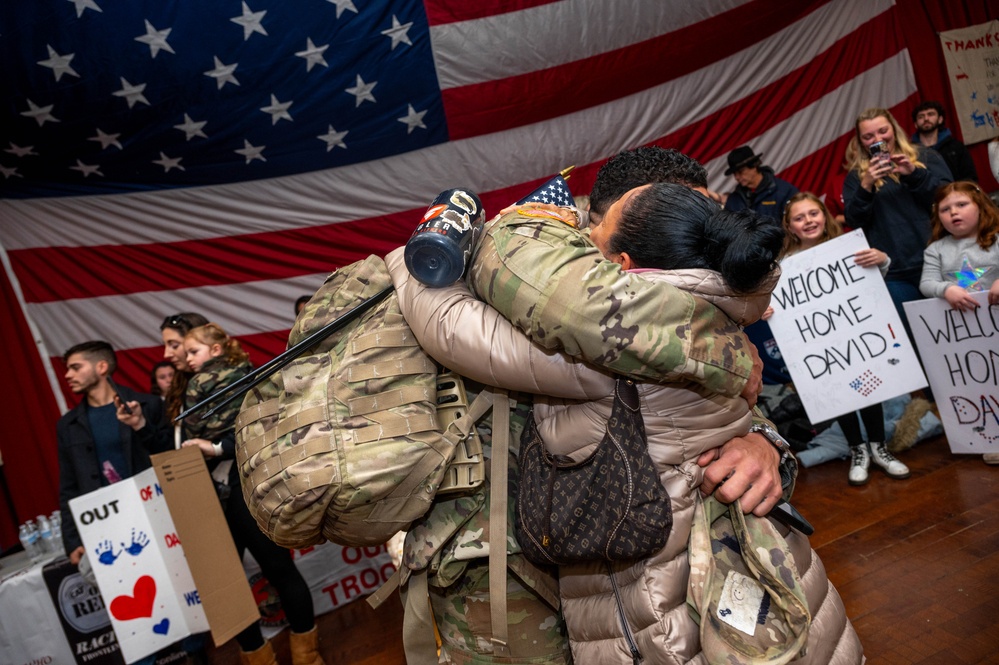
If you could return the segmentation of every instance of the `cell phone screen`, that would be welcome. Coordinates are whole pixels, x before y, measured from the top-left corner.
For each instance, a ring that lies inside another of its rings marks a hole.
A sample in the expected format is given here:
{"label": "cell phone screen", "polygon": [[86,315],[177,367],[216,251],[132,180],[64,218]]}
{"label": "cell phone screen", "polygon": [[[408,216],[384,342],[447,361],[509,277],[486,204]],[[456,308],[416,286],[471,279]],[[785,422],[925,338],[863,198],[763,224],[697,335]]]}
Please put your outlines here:
{"label": "cell phone screen", "polygon": [[114,393],[119,399],[121,403],[126,414],[130,415],[133,413],[131,408],[127,404],[123,397],[121,395],[118,387],[110,375],[106,378],[108,383]]}

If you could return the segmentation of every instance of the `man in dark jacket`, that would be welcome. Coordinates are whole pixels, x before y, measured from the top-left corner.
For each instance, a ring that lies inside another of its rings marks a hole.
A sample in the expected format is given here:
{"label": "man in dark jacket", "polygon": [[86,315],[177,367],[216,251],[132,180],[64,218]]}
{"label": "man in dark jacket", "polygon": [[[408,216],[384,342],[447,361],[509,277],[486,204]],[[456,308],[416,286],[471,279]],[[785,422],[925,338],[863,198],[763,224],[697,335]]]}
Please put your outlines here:
{"label": "man in dark jacket", "polygon": [[949,168],[955,181],[964,180],[978,181],[976,168],[968,150],[944,125],[944,108],[939,102],[927,101],[918,105],[912,112],[912,118],[917,130],[911,137],[912,142],[934,149],[941,155]]}
{"label": "man in dark jacket", "polygon": [[762,165],[762,154],[755,154],[751,146],[741,146],[730,152],[727,158],[729,166],[724,175],[732,175],[738,184],[735,191],[729,194],[724,206],[726,210],[737,211],[748,209],[759,214],[780,220],[787,201],[798,192],[797,188],[786,181],[776,177],[772,168]]}
{"label": "man in dark jacket", "polygon": [[[116,355],[111,345],[103,341],[89,341],[71,347],[63,356],[67,369],[65,377],[72,392],[84,396],[79,404],[61,417],[57,424],[58,453],[60,472],[60,501],[64,546],[72,564],[77,566],[85,551],[68,506],[70,500],[138,473],[151,466],[150,452],[159,452],[157,429],[163,421],[163,406],[160,397],[139,393],[125,387],[119,387],[120,396],[132,410],[141,409],[140,426],[134,430],[118,421],[114,392],[107,378],[116,370]],[[151,426],[145,430],[150,436],[141,439],[137,432],[148,422]]]}

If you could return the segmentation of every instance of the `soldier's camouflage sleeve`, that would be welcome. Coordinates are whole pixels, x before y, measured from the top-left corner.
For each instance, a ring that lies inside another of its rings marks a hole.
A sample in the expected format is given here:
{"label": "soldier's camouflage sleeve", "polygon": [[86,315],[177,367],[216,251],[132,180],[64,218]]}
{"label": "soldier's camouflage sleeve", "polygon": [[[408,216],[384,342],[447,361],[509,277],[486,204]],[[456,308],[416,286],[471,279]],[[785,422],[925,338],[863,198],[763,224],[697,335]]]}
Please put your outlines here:
{"label": "soldier's camouflage sleeve", "polygon": [[[252,366],[246,362],[233,366],[227,364],[222,361],[212,361],[204,366],[201,371],[192,376],[189,381],[185,395],[185,409],[190,407],[241,378],[252,370]],[[236,399],[205,421],[201,417],[204,412],[210,409],[211,405],[205,407],[202,411],[191,415],[184,419],[184,429],[186,438],[201,438],[214,440],[233,427],[241,406],[241,400]]]}
{"label": "soldier's camouflage sleeve", "polygon": [[467,278],[473,291],[539,344],[639,380],[664,381],[693,380],[712,391],[729,396],[739,396],[752,369],[748,338],[724,312],[702,299],[666,283],[653,282],[621,270],[617,264],[604,260],[597,248],[578,230],[552,219],[522,216],[515,211],[487,223]]}

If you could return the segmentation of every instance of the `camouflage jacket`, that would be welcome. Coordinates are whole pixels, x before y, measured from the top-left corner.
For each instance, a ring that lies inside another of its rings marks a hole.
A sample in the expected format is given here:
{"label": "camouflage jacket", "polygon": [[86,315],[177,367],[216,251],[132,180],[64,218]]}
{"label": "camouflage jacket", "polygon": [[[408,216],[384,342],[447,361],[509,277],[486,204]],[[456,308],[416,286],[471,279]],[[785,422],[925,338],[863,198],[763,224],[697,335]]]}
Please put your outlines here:
{"label": "camouflage jacket", "polygon": [[491,305],[541,346],[566,353],[639,380],[662,382],[691,379],[722,395],[735,396],[741,392],[752,369],[749,342],[736,323],[709,302],[664,283],[652,283],[639,276],[622,271],[618,265],[604,259],[585,233],[553,219],[524,216],[515,211],[488,222],[469,269],[468,283],[477,296]]}
{"label": "camouflage jacket", "polygon": [[[248,374],[252,369],[250,362],[243,362],[233,366],[226,363],[223,358],[214,358],[204,365],[201,370],[190,378],[185,395],[185,409],[190,407]],[[215,441],[232,429],[241,406],[241,400],[233,400],[224,409],[212,415],[208,420],[203,420],[201,416],[210,406],[184,419],[184,434],[186,438],[202,438]]]}
{"label": "camouflage jacket", "polygon": [[[492,490],[488,474],[486,483],[472,494],[450,498],[438,497],[427,514],[412,525],[407,534],[403,554],[404,579],[413,571],[427,570],[434,616],[441,639],[441,662],[486,664],[497,662],[562,664],[571,660],[564,622],[560,614],[556,577],[553,570],[536,567],[522,555],[514,533],[515,505],[519,477],[517,463],[520,439],[530,407],[523,394],[517,402],[510,401],[510,440],[506,545],[507,553],[507,610],[512,660],[494,660],[489,617],[489,509]],[[482,440],[483,453],[488,460],[492,458],[492,413],[479,422],[477,429]],[[479,387],[468,382],[469,393]]]}

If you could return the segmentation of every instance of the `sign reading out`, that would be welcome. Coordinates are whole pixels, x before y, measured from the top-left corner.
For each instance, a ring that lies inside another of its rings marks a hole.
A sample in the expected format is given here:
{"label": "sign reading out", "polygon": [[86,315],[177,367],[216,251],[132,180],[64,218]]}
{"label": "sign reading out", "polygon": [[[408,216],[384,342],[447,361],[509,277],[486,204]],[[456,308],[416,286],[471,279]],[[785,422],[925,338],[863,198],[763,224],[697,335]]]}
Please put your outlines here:
{"label": "sign reading out", "polygon": [[854,253],[869,246],[862,231],[858,230],[784,259],[781,263],[782,274],[770,301],[775,313],[768,321],[809,418],[815,424],[923,387],[926,381],[912,346],[878,269],[858,266],[854,260]]}

